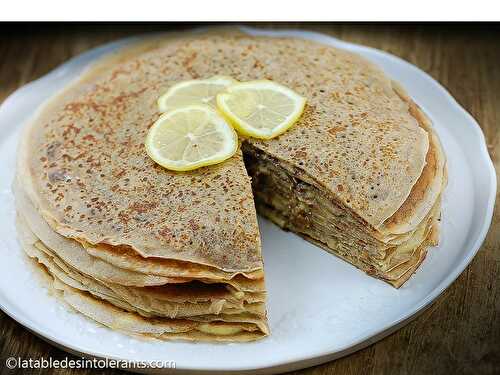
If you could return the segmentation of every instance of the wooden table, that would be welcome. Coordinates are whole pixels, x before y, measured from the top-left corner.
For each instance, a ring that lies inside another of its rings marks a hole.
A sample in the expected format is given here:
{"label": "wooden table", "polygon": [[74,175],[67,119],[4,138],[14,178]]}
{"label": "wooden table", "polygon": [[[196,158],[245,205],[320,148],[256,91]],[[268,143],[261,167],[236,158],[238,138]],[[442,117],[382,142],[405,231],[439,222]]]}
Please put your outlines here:
{"label": "wooden table", "polygon": [[[402,329],[383,340],[361,351],[336,361],[298,372],[304,374],[500,374],[500,209],[497,203],[491,228],[484,244],[471,264],[458,279],[426,312]],[[492,159],[497,169],[500,165],[500,27],[490,25],[364,25],[292,24],[287,26],[318,30],[346,40],[378,48],[399,56],[423,69],[445,86],[458,101],[480,124],[485,134]],[[5,25],[0,38],[0,102],[22,85],[43,75],[73,56],[108,41],[137,33],[189,27],[185,24],[170,25],[146,24],[122,25],[22,25]],[[61,359],[67,355],[34,335],[0,311],[0,367],[5,374],[23,373],[6,369],[4,360],[11,356],[29,358],[50,357]],[[89,373],[92,370],[52,370],[52,373]],[[101,370],[96,373],[116,373],[110,370]],[[281,27],[286,25],[264,25],[268,27]]]}

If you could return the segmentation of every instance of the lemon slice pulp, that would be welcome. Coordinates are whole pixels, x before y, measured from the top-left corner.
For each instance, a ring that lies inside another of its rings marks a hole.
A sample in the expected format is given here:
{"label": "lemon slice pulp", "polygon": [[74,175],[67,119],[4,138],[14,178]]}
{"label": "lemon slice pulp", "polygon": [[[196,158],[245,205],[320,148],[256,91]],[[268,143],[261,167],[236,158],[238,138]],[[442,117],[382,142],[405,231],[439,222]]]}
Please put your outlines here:
{"label": "lemon slice pulp", "polygon": [[224,90],[231,85],[237,83],[237,81],[230,77],[224,76],[215,76],[207,79],[191,80],[181,82],[173,86],[164,94],[158,99],[158,107],[160,112],[165,112],[172,109],[188,105],[199,104],[205,104],[215,108],[216,104],[216,95]]}
{"label": "lemon slice pulp", "polygon": [[303,112],[306,100],[292,90],[274,82],[265,80],[260,80],[234,84],[227,87],[226,91],[217,95],[217,108],[227,117],[240,133],[244,135],[264,139],[271,139],[283,133],[295,123]]}
{"label": "lemon slice pulp", "polygon": [[165,168],[177,171],[186,171],[209,165],[220,163],[234,155],[238,146],[237,134],[224,118],[208,105],[191,105],[165,112],[151,127],[147,136],[145,144],[148,155],[156,162]]}

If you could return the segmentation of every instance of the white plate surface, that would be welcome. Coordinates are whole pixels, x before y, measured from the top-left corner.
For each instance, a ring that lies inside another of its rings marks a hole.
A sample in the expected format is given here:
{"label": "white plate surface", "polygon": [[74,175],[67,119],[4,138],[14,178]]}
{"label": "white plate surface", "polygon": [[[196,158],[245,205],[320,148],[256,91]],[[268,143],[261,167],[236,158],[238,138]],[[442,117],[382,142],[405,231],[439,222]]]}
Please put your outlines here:
{"label": "white plate surface", "polygon": [[284,232],[265,220],[259,220],[263,243],[267,287],[269,291],[268,309],[271,337],[254,343],[228,344],[140,341],[97,325],[81,315],[69,312],[41,287],[26,261],[15,236],[15,210],[10,187],[14,174],[16,147],[20,130],[35,108],[77,76],[87,65],[98,57],[128,43],[129,39],[109,44],[76,57],[45,76],[23,87],[7,98],[0,108],[0,228],[0,307],[13,318],[47,340],[66,350],[91,356],[140,361],[171,360],[176,362],[177,371],[251,371],[266,373],[297,369],[334,359],[375,342],[400,327],[428,305],[451,284],[470,262],[483,241],[491,221],[496,190],[495,172],[487,151],[483,134],[474,119],[462,109],[444,88],[418,68],[390,54],[374,49],[348,43],[318,33],[299,31],[267,31],[244,27],[245,32],[259,35],[300,37],[356,52],[381,66],[390,77],[401,83],[432,120],[443,144],[448,160],[449,182],[444,195],[441,243],[439,247],[430,249],[426,260],[413,277],[399,290],[367,276],[355,268],[292,234]]}

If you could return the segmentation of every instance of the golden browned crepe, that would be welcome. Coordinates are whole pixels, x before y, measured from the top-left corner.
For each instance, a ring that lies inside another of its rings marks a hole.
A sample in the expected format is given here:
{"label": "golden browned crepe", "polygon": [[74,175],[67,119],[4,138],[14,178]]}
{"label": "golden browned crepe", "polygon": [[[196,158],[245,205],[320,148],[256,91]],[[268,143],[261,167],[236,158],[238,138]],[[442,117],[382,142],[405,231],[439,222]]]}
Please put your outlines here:
{"label": "golden browned crepe", "polygon": [[[444,153],[428,119],[405,93],[378,68],[357,55],[302,39],[253,37],[229,29],[206,33],[188,34],[150,40],[95,64],[81,78],[44,106],[21,138],[15,190],[24,249],[52,276],[53,286],[71,306],[101,323],[130,333],[167,338],[242,341],[260,338],[267,335],[263,262],[255,209],[285,229],[293,231],[369,273],[399,288],[423,261],[428,247],[437,243],[441,193],[446,180]],[[186,79],[205,78],[225,74],[238,80],[269,79],[287,86],[307,98],[307,108],[296,125],[279,137],[266,141],[245,138],[237,155],[221,164],[181,173],[164,169],[148,158],[144,146],[145,134],[159,116],[156,99],[172,85]]]}

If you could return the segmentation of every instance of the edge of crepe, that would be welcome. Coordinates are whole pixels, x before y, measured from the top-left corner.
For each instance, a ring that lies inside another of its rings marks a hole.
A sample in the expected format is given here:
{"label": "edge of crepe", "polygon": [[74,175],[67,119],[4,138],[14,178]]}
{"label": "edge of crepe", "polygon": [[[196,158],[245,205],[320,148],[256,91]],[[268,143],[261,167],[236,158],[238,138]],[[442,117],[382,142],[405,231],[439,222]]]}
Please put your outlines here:
{"label": "edge of crepe", "polygon": [[423,198],[426,200],[425,205],[412,209],[411,214],[404,222],[400,223],[390,222],[399,211],[403,209],[406,202],[410,199],[414,187],[418,184],[420,177],[413,186],[407,198],[399,208],[389,217],[382,224],[380,228],[393,234],[403,234],[414,230],[430,211],[437,199],[441,199],[441,195],[446,185],[444,185],[446,169],[446,157],[439,138],[433,128],[430,120],[421,109],[408,95],[402,86],[398,83],[394,81],[392,83],[394,91],[409,105],[409,110],[413,117],[415,117],[420,127],[428,133],[429,140],[435,148],[437,169],[436,176],[426,187],[426,192]]}

